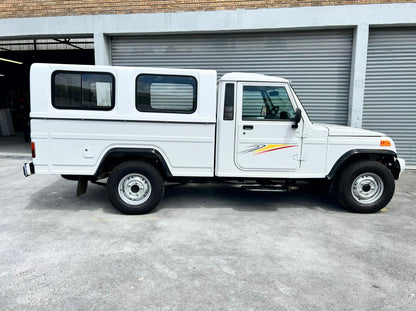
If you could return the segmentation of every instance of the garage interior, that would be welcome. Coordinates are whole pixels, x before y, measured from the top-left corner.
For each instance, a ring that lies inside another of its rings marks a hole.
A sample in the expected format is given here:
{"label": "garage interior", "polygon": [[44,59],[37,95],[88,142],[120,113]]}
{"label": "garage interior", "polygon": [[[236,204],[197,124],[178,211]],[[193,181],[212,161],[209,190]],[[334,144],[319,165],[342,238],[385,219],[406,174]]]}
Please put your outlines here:
{"label": "garage interior", "polygon": [[0,136],[6,138],[9,142],[21,143],[28,140],[30,104],[30,95],[29,80],[30,68],[33,63],[54,63],[77,64],[94,64],[94,43],[92,37],[84,37],[82,38],[35,38],[16,40],[0,40]]}

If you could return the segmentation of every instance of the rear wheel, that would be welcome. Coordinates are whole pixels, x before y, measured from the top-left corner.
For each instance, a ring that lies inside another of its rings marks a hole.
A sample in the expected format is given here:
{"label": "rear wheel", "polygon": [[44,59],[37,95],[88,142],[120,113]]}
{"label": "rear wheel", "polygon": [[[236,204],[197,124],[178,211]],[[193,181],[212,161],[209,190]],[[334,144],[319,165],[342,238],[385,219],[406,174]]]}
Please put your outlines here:
{"label": "rear wheel", "polygon": [[378,211],[387,205],[390,201],[394,193],[395,188],[395,184],[393,176],[389,169],[380,163],[372,161],[360,161],[349,166],[341,172],[337,179],[336,188],[337,197],[340,203],[346,208],[352,211],[362,213],[370,213]]}
{"label": "rear wheel", "polygon": [[149,212],[155,208],[162,198],[164,193],[164,181],[157,169],[145,162],[137,161],[128,161],[117,166],[110,174],[107,184],[107,191],[110,201],[115,208],[126,214],[144,214]]}

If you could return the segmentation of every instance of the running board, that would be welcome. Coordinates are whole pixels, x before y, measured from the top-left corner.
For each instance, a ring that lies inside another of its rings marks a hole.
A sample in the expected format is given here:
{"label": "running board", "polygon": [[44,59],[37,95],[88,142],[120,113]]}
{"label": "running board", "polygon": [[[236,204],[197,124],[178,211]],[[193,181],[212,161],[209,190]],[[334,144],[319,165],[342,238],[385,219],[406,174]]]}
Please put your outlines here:
{"label": "running board", "polygon": [[241,188],[248,191],[265,192],[289,192],[294,190],[298,190],[299,188],[298,186],[294,185],[287,186],[282,184],[283,185],[264,186],[258,185],[260,186],[242,186]]}

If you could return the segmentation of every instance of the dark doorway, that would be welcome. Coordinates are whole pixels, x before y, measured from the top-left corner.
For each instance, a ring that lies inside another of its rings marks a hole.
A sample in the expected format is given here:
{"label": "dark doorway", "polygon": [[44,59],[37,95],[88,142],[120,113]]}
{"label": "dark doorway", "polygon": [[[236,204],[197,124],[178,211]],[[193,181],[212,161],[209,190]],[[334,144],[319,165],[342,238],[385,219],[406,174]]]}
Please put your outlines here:
{"label": "dark doorway", "polygon": [[[7,136],[15,134],[21,137],[21,140],[27,140],[28,125],[30,109],[30,91],[29,78],[30,68],[33,63],[53,63],[76,64],[94,64],[94,54],[92,38],[87,46],[84,44],[82,48],[70,42],[69,40],[50,39],[54,44],[49,44],[38,45],[31,43],[31,45],[26,43],[19,45],[19,42],[36,42],[36,40],[7,41],[11,45],[2,44],[0,40],[0,109],[4,115],[0,120],[0,136]],[[11,130],[7,131],[5,121],[6,112],[10,117],[12,125]],[[47,40],[42,41],[47,42]]]}

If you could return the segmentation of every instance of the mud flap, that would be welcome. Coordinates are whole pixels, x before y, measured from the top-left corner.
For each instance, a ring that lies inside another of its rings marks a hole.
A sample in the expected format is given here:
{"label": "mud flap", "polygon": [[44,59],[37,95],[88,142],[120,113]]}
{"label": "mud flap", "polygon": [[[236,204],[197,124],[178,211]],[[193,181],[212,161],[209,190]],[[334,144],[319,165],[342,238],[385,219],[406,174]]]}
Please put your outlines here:
{"label": "mud flap", "polygon": [[78,197],[86,193],[87,188],[88,184],[88,179],[84,177],[79,177],[78,180],[77,187],[77,191],[76,193],[77,197]]}

